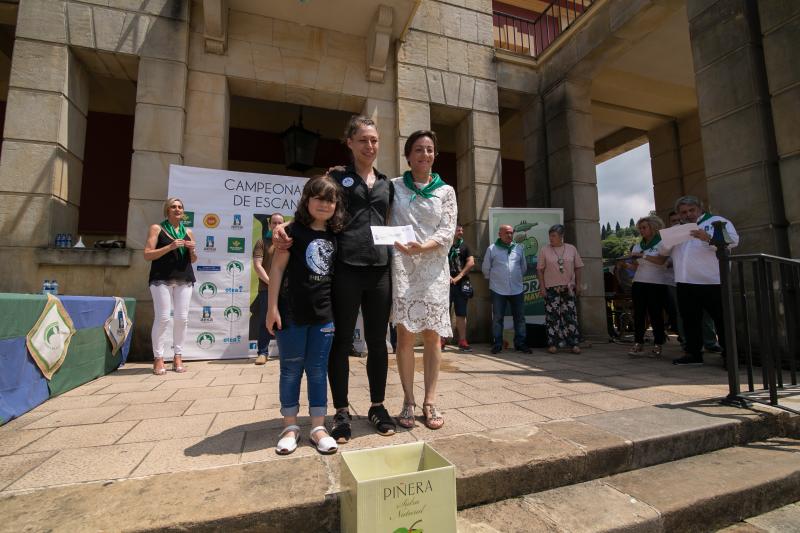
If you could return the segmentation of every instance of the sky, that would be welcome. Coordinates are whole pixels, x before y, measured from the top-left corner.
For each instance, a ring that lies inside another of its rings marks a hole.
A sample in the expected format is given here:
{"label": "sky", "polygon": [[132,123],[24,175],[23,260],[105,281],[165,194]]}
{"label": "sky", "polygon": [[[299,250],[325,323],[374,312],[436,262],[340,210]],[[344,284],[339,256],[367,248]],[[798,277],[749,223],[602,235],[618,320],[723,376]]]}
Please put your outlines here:
{"label": "sky", "polygon": [[649,144],[645,144],[600,164],[596,168],[599,201],[600,221],[604,225],[609,221],[613,229],[617,221],[624,227],[628,225],[630,218],[637,220],[641,217],[648,215],[651,210],[655,209],[650,161]]}

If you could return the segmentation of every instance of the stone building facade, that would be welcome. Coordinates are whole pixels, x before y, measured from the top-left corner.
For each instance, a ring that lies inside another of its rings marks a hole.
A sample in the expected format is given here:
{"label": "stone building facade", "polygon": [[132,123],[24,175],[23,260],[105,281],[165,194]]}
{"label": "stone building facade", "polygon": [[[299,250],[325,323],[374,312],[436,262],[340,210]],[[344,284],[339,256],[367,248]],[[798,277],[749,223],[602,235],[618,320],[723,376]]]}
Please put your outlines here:
{"label": "stone building facade", "polygon": [[[272,140],[300,105],[329,141],[335,139],[349,113],[364,113],[376,119],[381,133],[380,170],[394,176],[406,168],[401,149],[411,131],[432,127],[443,132],[443,148],[450,155],[462,223],[469,243],[480,255],[492,238],[486,228],[490,206],[564,207],[569,242],[576,243],[587,264],[580,309],[584,331],[591,337],[605,333],[596,163],[615,151],[650,141],[656,209],[664,215],[679,194],[697,194],[737,224],[746,250],[800,257],[800,135],[798,129],[800,90],[800,3],[781,0],[597,0],[578,13],[548,49],[534,57],[504,45],[502,33],[520,25],[503,21],[504,9],[536,16],[550,3],[534,0],[350,0],[347,12],[336,12],[323,0],[152,0],[21,0],[0,3],[0,69],[5,115],[0,172],[0,291],[37,292],[43,278],[57,278],[69,294],[130,295],[138,299],[137,351],[146,355],[152,314],[142,251],[148,225],[160,219],[170,163],[224,169],[281,172],[279,163],[258,156],[258,139]],[[121,219],[116,237],[126,241],[127,249],[82,253],[51,249],[55,233],[78,233],[89,215]],[[109,115],[130,118],[130,164],[104,177],[96,139],[121,137],[102,120]],[[486,287],[479,283],[469,322],[474,340],[487,339],[490,309]],[[109,197],[125,199],[124,206],[103,211]],[[664,61],[647,61],[663,47],[671,50]]]}

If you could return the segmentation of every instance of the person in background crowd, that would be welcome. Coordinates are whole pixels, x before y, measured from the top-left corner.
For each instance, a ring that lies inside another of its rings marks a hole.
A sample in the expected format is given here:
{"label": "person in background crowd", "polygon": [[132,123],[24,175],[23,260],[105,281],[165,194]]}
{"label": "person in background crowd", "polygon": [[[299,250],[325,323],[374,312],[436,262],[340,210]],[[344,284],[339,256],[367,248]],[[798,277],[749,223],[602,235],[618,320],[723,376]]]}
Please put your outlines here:
{"label": "person in background crowd", "polygon": [[[473,290],[469,278],[469,273],[474,266],[474,258],[471,253],[463,238],[463,226],[457,225],[455,231],[455,235],[453,243],[448,254],[448,260],[450,272],[450,303],[455,309],[455,340],[460,351],[471,353],[472,349],[466,339],[466,330],[467,308],[468,301],[471,296],[468,292]],[[441,347],[444,350],[445,340],[442,336]]]}
{"label": "person in background crowd", "polygon": [[323,424],[327,409],[327,367],[334,331],[331,291],[337,247],[336,235],[344,225],[344,211],[341,200],[341,192],[336,182],[326,175],[313,178],[306,183],[293,222],[285,228],[287,233],[295,242],[289,251],[281,250],[274,255],[270,271],[271,287],[266,325],[270,333],[276,335],[280,354],[279,394],[284,426],[276,446],[276,454],[285,455],[294,452],[301,436],[297,423],[302,375],[306,373],[309,410],[312,427],[309,437],[319,453],[326,454],[336,453],[338,446]]}
{"label": "person in background crowd", "polygon": [[[366,365],[371,404],[367,414],[377,433],[383,436],[394,435],[396,424],[383,405],[388,371],[388,353],[385,340],[392,300],[390,259],[388,246],[374,246],[370,226],[387,226],[389,209],[394,195],[394,184],[374,167],[379,147],[378,133],[374,120],[364,116],[352,116],[345,132],[345,141],[352,155],[353,162],[344,169],[333,169],[329,174],[341,187],[344,207],[348,215],[346,225],[338,237],[339,251],[333,289],[333,310],[336,330],[331,351],[328,376],[335,410],[330,433],[339,443],[346,443],[351,437],[351,415],[349,411],[349,360],[359,308],[363,310],[364,334],[368,353]],[[275,230],[274,243],[278,249],[291,247],[291,241],[280,226]]]}
{"label": "person in background crowd", "polygon": [[279,213],[275,213],[270,216],[267,229],[263,233],[263,238],[258,240],[254,245],[252,254],[253,258],[253,267],[258,277],[258,321],[259,327],[257,349],[256,365],[264,365],[269,358],[269,344],[272,337],[266,327],[266,320],[269,278],[268,274],[275,249],[272,245],[272,233],[277,226],[284,223],[284,217]]}
{"label": "person in background crowd", "polygon": [[152,331],[154,362],[153,372],[157,375],[164,375],[166,371],[164,364],[164,351],[165,337],[170,318],[170,311],[174,314],[172,339],[174,352],[173,371],[180,373],[185,372],[185,367],[182,362],[183,346],[188,325],[188,311],[195,277],[192,265],[197,259],[195,243],[191,229],[185,228],[183,221],[184,209],[183,202],[178,198],[168,198],[165,202],[163,208],[165,219],[159,224],[154,224],[150,227],[144,250],[144,259],[151,262],[149,277],[149,285],[154,307],[154,319]]}
{"label": "person in background crowd", "polygon": [[[681,322],[677,307],[677,299],[674,275],[674,271],[671,260],[666,260],[664,273],[667,284],[667,297],[665,303],[665,308],[668,318],[668,329],[679,334],[679,342],[683,343],[683,335]],[[680,217],[673,209],[668,213],[667,222],[667,228],[680,224]]]}
{"label": "person in background crowd", "polygon": [[445,423],[435,404],[441,354],[440,338],[451,333],[449,306],[450,281],[447,254],[454,237],[457,218],[456,192],[431,170],[438,151],[436,134],[428,129],[411,133],[404,145],[404,154],[411,170],[392,180],[397,197],[391,212],[391,226],[411,225],[417,240],[406,243],[395,242],[395,253],[392,258],[392,276],[393,294],[392,315],[397,331],[397,365],[404,393],[403,408],[397,419],[401,426],[410,428],[415,426],[415,410],[414,385],[415,365],[414,350],[415,334],[421,333],[423,340],[424,390],[423,413],[425,426],[433,430],[440,429]]}
{"label": "person in background crowd", "polygon": [[663,256],[669,255],[673,261],[679,309],[683,322],[685,334],[687,355],[672,361],[677,365],[703,365],[702,312],[707,311],[714,321],[724,356],[724,328],[722,310],[722,295],[720,286],[719,265],[716,256],[716,247],[709,244],[714,232],[712,222],[721,221],[731,239],[730,248],[738,245],[739,237],[732,223],[725,218],[704,211],[702,202],[694,196],[683,196],[676,201],[675,210],[685,223],[696,223],[700,228],[691,232],[692,238],[671,248],[661,247],[659,253]]}
{"label": "person in background crowd", "polygon": [[515,348],[521,352],[531,354],[532,350],[527,346],[527,334],[524,310],[524,296],[523,277],[527,270],[527,263],[524,253],[524,247],[513,242],[513,228],[509,225],[501,225],[498,232],[498,239],[487,248],[482,265],[483,274],[489,281],[489,285],[492,308],[492,353],[497,354],[503,350],[503,335],[505,308],[508,303],[511,307],[515,334],[514,339]]}
{"label": "person in background crowd", "polygon": [[632,293],[634,308],[634,345],[628,355],[635,356],[642,356],[646,322],[645,317],[649,316],[654,336],[654,346],[652,352],[656,357],[660,357],[662,352],[662,346],[666,340],[663,311],[667,297],[668,283],[667,269],[660,257],[658,250],[661,244],[661,238],[658,232],[663,227],[663,223],[659,217],[653,215],[639,219],[637,223],[637,229],[642,239],[634,245],[631,256],[638,259],[632,287]]}
{"label": "person in background crowd", "polygon": [[545,316],[549,353],[555,353],[560,345],[570,346],[573,353],[577,354],[581,352],[579,345],[580,337],[577,312],[576,299],[580,294],[581,280],[581,270],[584,264],[576,248],[572,245],[564,242],[564,225],[556,224],[548,230],[549,243],[540,250],[538,255],[537,274],[541,295],[545,301]]}

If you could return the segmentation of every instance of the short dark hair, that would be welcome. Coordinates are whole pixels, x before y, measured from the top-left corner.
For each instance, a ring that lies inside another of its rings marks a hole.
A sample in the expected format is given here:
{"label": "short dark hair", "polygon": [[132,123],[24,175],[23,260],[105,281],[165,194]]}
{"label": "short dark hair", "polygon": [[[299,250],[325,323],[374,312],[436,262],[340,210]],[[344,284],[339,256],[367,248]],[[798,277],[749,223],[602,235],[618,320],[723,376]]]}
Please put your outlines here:
{"label": "short dark hair", "polygon": [[362,127],[373,127],[377,128],[375,121],[367,116],[361,115],[352,115],[344,132],[344,143],[348,139],[352,138],[358,131]]}
{"label": "short dark hair", "polygon": [[339,233],[344,228],[345,216],[346,212],[343,203],[341,190],[337,182],[326,174],[311,178],[305,185],[295,215],[295,220],[306,226],[310,226],[314,220],[308,209],[308,204],[311,198],[317,198],[337,203],[336,204],[333,216],[327,221],[326,226],[329,230],[335,233]]}
{"label": "short dark hair", "polygon": [[431,130],[417,130],[410,135],[406,141],[404,147],[404,155],[407,161],[411,152],[412,147],[417,140],[423,137],[428,137],[432,140],[434,147],[434,155],[438,155],[438,139],[435,132]]}

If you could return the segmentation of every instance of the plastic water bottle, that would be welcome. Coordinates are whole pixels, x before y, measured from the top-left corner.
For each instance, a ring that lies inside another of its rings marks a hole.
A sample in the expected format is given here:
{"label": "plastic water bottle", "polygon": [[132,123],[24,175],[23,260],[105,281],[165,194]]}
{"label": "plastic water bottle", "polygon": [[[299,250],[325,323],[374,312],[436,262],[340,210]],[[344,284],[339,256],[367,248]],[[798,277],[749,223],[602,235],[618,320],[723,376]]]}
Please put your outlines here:
{"label": "plastic water bottle", "polygon": [[72,247],[72,243],[73,237],[71,233],[68,233],[66,236],[66,240],[65,247],[71,248]]}
{"label": "plastic water bottle", "polygon": [[53,279],[51,285],[51,292],[54,296],[59,294],[59,285],[56,279]]}
{"label": "plastic water bottle", "polygon": [[51,285],[49,280],[45,279],[43,282],[42,287],[42,293],[43,295],[47,295],[51,290]]}
{"label": "plastic water bottle", "polygon": [[61,245],[62,239],[62,233],[61,235],[60,233],[56,235],[55,242],[55,246],[56,248],[60,248],[62,244]]}

